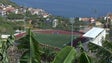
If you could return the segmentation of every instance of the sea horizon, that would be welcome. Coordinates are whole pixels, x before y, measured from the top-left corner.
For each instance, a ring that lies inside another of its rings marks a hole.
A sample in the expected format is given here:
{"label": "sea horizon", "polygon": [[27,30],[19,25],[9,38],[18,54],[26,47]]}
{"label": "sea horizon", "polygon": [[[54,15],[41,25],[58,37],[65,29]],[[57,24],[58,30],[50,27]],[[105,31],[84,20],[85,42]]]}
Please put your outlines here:
{"label": "sea horizon", "polygon": [[112,7],[111,7],[112,5],[111,0],[102,0],[104,1],[98,0],[93,0],[95,1],[91,0],[66,0],[62,1],[58,0],[48,0],[50,1],[46,0],[23,0],[25,1],[21,0],[10,0],[21,6],[31,7],[36,8],[40,8],[53,15],[67,17],[97,17],[106,16],[107,14],[112,12]]}

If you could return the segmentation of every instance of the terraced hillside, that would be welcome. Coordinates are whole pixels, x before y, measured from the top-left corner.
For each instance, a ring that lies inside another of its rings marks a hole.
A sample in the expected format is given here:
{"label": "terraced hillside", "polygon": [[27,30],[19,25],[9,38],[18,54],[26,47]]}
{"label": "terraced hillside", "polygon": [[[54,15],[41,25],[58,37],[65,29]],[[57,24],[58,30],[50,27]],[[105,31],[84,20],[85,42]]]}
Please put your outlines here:
{"label": "terraced hillside", "polygon": [[16,5],[15,3],[10,1],[11,0],[0,0],[0,3],[7,5],[11,5],[15,7],[17,7],[17,3]]}

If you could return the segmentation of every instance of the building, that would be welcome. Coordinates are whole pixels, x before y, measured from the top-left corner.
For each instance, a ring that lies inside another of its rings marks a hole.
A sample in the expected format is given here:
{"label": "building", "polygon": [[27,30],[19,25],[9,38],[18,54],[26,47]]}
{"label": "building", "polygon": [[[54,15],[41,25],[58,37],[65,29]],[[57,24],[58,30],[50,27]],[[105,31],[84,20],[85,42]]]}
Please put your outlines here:
{"label": "building", "polygon": [[51,27],[55,28],[58,24],[58,19],[54,19],[52,23],[54,25]]}
{"label": "building", "polygon": [[5,34],[1,35],[2,40],[3,39],[7,39],[10,35],[3,35]]}
{"label": "building", "polygon": [[[7,41],[7,40],[10,35],[6,34],[2,34],[0,38],[3,40],[1,41]],[[1,48],[1,44],[0,46]]]}
{"label": "building", "polygon": [[94,27],[91,29],[82,36],[85,37],[89,39],[89,41],[100,46],[102,46],[102,41],[105,40],[106,34],[106,30],[102,28]]}

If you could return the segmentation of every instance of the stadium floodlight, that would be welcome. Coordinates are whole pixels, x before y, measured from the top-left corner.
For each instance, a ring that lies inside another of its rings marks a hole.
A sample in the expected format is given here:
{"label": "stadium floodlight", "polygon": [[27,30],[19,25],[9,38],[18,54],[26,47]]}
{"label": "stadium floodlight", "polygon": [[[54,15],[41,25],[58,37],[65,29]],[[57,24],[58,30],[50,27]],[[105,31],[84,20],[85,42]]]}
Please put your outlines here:
{"label": "stadium floodlight", "polygon": [[73,25],[75,22],[74,18],[70,18],[70,21],[69,19],[71,26],[71,46],[73,46],[73,34],[74,28],[73,30]]}

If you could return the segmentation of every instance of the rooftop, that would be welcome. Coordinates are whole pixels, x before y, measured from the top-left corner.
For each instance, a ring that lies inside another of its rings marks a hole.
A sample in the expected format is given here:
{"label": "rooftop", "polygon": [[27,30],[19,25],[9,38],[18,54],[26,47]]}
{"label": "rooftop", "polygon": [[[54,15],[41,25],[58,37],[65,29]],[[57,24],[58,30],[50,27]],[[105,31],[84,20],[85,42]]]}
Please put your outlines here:
{"label": "rooftop", "polygon": [[93,27],[93,28],[84,34],[83,37],[87,37],[94,38],[100,34],[104,29],[103,28]]}

